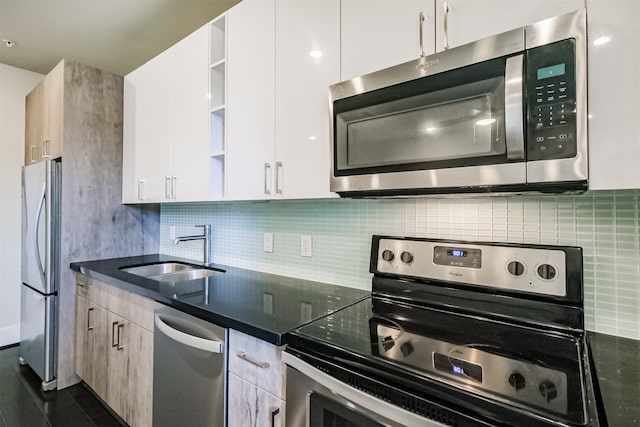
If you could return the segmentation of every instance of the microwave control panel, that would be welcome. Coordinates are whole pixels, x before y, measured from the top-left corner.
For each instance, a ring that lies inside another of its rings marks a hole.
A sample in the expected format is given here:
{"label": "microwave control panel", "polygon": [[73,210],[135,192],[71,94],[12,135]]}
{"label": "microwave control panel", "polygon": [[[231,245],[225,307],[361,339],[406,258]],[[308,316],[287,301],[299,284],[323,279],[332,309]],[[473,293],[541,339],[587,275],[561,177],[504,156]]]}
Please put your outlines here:
{"label": "microwave control panel", "polygon": [[573,39],[569,39],[527,50],[526,54],[527,108],[528,119],[527,142],[527,160],[539,160],[569,158],[576,156],[576,90],[575,67],[575,43]]}

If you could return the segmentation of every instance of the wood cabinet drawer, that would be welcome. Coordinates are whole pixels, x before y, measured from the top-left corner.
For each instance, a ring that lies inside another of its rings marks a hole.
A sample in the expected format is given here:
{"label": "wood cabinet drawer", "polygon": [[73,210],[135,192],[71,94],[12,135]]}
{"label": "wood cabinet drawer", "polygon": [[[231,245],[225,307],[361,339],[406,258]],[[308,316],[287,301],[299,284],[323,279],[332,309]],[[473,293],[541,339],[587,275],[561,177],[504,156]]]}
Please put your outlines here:
{"label": "wood cabinet drawer", "polygon": [[285,401],[267,392],[234,374],[230,373],[228,377],[228,390],[230,398],[228,408],[228,427],[281,427],[286,425],[284,420],[285,412]]}
{"label": "wood cabinet drawer", "polygon": [[237,375],[247,381],[280,398],[284,398],[284,383],[281,357],[282,347],[278,347],[254,337],[234,330],[229,330],[229,371]]}
{"label": "wood cabinet drawer", "polygon": [[154,324],[154,312],[155,304],[154,300],[126,291],[115,286],[109,285],[91,277],[78,273],[76,277],[76,294],[140,326],[149,331],[153,332]]}

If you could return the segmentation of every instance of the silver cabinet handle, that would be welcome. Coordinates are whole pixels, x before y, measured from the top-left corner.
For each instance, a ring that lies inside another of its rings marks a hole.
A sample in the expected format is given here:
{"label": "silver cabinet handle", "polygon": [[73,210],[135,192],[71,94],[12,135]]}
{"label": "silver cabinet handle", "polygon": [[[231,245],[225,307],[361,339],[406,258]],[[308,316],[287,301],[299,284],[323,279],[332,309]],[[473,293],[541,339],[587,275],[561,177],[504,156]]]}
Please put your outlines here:
{"label": "silver cabinet handle", "polygon": [[262,369],[266,369],[271,365],[267,362],[259,362],[254,360],[246,355],[246,353],[241,351],[236,354],[237,357]]}
{"label": "silver cabinet handle", "polygon": [[269,184],[269,173],[271,169],[271,164],[267,162],[264,166],[264,192],[267,196],[271,194],[271,192]]}
{"label": "silver cabinet handle", "polygon": [[423,32],[424,22],[426,18],[425,14],[421,11],[419,15],[419,41],[420,53],[420,57],[424,57],[425,55],[424,47],[423,42]]}
{"label": "silver cabinet handle", "polygon": [[145,200],[146,196],[145,192],[145,188],[146,180],[143,179],[139,179],[138,182],[138,200],[142,200],[141,201]]}
{"label": "silver cabinet handle", "polygon": [[117,347],[119,343],[116,340],[116,330],[118,323],[117,321],[116,321],[112,323],[112,344],[111,342],[112,347]]}
{"label": "silver cabinet handle", "polygon": [[270,427],[275,427],[275,417],[279,414],[280,410],[280,408],[278,407],[271,407],[270,410]]}
{"label": "silver cabinet handle", "polygon": [[278,161],[277,163],[276,161],[276,171],[275,180],[276,194],[283,194],[282,181],[284,181],[284,176],[282,176],[282,180],[280,180],[281,171],[283,174],[283,163]]}
{"label": "silver cabinet handle", "polygon": [[176,199],[177,198],[176,193],[177,195],[177,176],[172,176],[171,179],[171,197],[172,199]]}
{"label": "silver cabinet handle", "polygon": [[44,158],[48,158],[52,156],[49,153],[50,140],[49,139],[45,139],[42,143],[42,157]]}
{"label": "silver cabinet handle", "polygon": [[37,146],[31,146],[31,163],[35,163],[37,162],[34,157],[34,152],[37,148]]}
{"label": "silver cabinet handle", "polygon": [[449,14],[451,10],[449,3],[445,1],[443,4],[444,12],[444,41],[443,46],[444,50],[445,50],[449,49],[448,28],[448,20]]}
{"label": "silver cabinet handle", "polygon": [[87,330],[89,330],[89,331],[94,329],[94,326],[91,325],[91,314],[94,310],[93,306],[92,308],[88,308],[87,313]]}
{"label": "silver cabinet handle", "polygon": [[518,55],[507,58],[505,69],[505,133],[507,157],[510,160],[522,160],[525,156],[524,140],[523,105],[523,67],[524,55]]}
{"label": "silver cabinet handle", "polygon": [[166,199],[170,199],[171,197],[171,176],[165,176],[165,197]]}
{"label": "silver cabinet handle", "polygon": [[155,317],[155,325],[158,329],[161,332],[168,337],[184,345],[212,353],[223,353],[224,346],[223,342],[206,339],[180,331],[170,326],[165,322],[164,322],[160,316],[156,314]]}
{"label": "silver cabinet handle", "polygon": [[[117,350],[122,350],[124,347],[124,343],[123,345],[124,340],[123,335],[124,337],[124,331],[125,325],[123,324],[118,324],[117,329]],[[121,333],[122,330],[122,335]]]}

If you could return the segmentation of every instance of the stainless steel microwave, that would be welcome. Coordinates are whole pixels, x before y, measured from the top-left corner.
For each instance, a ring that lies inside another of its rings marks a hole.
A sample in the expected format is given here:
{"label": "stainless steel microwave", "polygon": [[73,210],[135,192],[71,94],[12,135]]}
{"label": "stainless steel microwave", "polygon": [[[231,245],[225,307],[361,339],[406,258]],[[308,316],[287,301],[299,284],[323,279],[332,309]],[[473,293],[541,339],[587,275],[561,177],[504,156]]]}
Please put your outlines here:
{"label": "stainless steel microwave", "polygon": [[583,192],[588,186],[586,14],[586,10],[579,10],[389,68],[330,86],[331,127],[331,167],[330,188],[342,196],[408,196],[434,193]]}

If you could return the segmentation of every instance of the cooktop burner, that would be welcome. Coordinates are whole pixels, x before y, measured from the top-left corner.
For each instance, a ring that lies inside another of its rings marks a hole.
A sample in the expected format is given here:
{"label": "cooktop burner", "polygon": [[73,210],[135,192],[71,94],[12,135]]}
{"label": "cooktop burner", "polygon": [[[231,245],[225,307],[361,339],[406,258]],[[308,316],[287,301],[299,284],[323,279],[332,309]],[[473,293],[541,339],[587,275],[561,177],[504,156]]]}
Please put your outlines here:
{"label": "cooktop burner", "polygon": [[583,322],[582,281],[582,256],[580,248],[534,245],[486,244],[425,239],[374,236],[370,270],[374,273],[372,297],[299,328],[289,338],[289,351],[299,356],[308,355],[341,366],[395,388],[488,421],[490,425],[598,425],[594,392]]}

